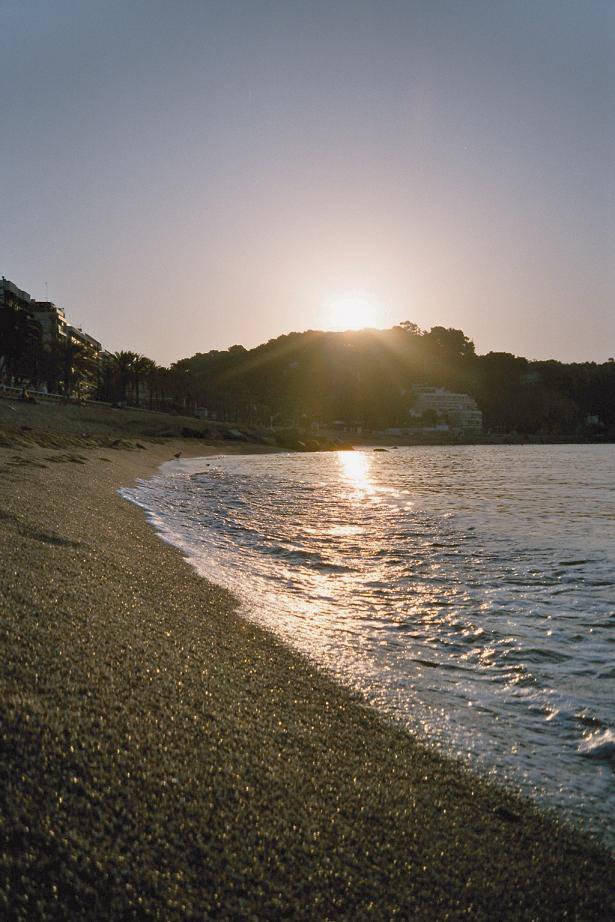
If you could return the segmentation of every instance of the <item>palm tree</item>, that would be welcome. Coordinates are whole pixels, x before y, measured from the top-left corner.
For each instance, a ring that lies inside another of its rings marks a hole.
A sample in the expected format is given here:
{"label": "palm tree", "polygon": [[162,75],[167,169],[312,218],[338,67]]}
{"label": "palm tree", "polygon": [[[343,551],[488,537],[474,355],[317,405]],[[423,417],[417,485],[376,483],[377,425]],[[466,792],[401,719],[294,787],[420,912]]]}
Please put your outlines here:
{"label": "palm tree", "polygon": [[130,351],[121,351],[113,353],[113,361],[117,378],[118,394],[118,399],[123,402],[127,402],[127,392],[134,364],[138,357],[137,353]]}
{"label": "palm tree", "polygon": [[78,397],[82,396],[82,389],[85,384],[93,381],[97,368],[97,362],[95,357],[89,349],[81,343],[68,340],[59,346],[59,354],[65,395],[70,396],[76,391]]}
{"label": "palm tree", "polygon": [[142,355],[137,355],[132,364],[131,371],[135,389],[135,404],[140,407],[140,381],[149,376],[155,367],[155,362],[147,357]]}
{"label": "palm tree", "polygon": [[158,408],[163,408],[168,409],[169,401],[171,397],[172,383],[172,374],[170,369],[155,364],[148,376],[148,384],[150,392],[150,409],[155,403]]}

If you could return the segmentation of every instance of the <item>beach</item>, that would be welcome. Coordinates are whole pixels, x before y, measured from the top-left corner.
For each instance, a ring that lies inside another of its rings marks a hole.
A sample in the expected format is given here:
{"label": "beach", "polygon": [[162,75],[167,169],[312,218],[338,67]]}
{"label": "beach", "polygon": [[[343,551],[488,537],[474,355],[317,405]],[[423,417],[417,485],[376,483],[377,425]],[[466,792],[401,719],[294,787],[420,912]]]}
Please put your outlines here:
{"label": "beach", "polygon": [[0,915],[10,919],[85,918],[220,918],[607,919],[614,881],[610,855],[579,833],[540,813],[530,802],[476,778],[460,766],[429,751],[265,631],[239,617],[232,595],[200,578],[176,550],[160,541],[140,510],[120,497],[116,490],[150,474],[178,451],[201,455],[222,450],[221,446],[185,440],[117,444],[8,445],[0,450],[0,530],[2,597]]}

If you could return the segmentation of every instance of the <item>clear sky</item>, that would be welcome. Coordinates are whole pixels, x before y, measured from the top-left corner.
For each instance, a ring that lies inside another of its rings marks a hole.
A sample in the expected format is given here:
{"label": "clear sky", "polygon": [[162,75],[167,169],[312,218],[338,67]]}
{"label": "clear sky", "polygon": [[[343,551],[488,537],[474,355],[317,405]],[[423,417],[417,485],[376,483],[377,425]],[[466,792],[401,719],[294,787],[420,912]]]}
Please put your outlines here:
{"label": "clear sky", "polygon": [[615,352],[615,0],[162,0],[0,0],[0,272],[38,298],[54,300],[110,350],[133,349],[166,364],[185,355],[240,343],[249,347],[285,332],[336,325],[335,306],[359,297],[375,326],[409,319],[424,327],[440,324],[462,328],[481,352],[503,350],[538,358],[603,361]]}

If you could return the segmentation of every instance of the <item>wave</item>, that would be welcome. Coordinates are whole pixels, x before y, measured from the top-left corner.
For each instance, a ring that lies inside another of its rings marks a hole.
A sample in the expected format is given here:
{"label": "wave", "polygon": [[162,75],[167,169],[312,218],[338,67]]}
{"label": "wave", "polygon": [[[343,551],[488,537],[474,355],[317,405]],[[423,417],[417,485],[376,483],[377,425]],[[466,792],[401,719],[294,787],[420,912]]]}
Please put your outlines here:
{"label": "wave", "polygon": [[609,728],[601,732],[598,732],[586,738],[579,744],[578,749],[579,753],[587,758],[602,761],[607,761],[615,763],[615,732]]}

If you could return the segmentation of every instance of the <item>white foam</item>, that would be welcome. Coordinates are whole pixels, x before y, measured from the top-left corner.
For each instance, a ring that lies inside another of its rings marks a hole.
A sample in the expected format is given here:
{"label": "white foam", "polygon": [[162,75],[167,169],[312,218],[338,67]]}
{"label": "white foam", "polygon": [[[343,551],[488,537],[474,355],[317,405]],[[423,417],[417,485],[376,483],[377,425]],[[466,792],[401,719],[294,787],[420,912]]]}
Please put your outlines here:
{"label": "white foam", "polygon": [[615,733],[612,729],[607,729],[593,734],[583,740],[578,747],[578,752],[588,758],[605,761],[615,761]]}

